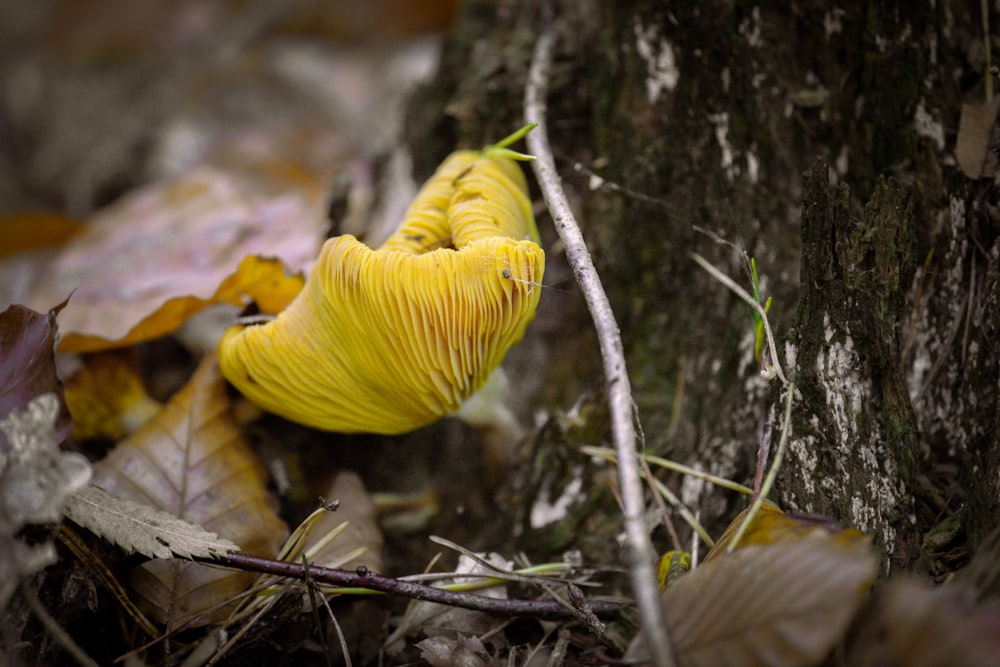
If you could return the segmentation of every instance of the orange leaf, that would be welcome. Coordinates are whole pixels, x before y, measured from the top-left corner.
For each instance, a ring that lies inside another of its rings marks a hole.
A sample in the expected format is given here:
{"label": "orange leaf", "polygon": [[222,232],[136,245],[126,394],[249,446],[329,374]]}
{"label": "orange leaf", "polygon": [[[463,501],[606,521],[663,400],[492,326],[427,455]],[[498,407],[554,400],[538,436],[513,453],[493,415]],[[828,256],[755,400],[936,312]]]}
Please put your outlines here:
{"label": "orange leaf", "polygon": [[[187,385],[143,428],[117,446],[104,460],[95,465],[95,483],[109,492],[157,507],[232,540],[251,553],[273,556],[287,534],[287,528],[275,513],[274,502],[266,488],[266,473],[230,416],[225,384],[213,356],[204,361]],[[256,579],[254,574],[226,571],[179,559],[153,560],[133,570],[130,579],[140,607],[154,619],[172,626],[203,613],[194,623],[199,626],[223,619],[231,608],[214,609],[241,593]]]}
{"label": "orange leaf", "polygon": [[123,355],[118,350],[95,355],[86,360],[85,365],[65,382],[66,401],[73,419],[72,436],[77,441],[100,438],[116,441],[134,432],[163,407],[147,394],[132,357]]}
{"label": "orange leaf", "polygon": [[24,252],[60,247],[85,228],[80,221],[58,214],[40,213],[31,213],[8,216],[0,216],[0,259]]}
{"label": "orange leaf", "polygon": [[[738,549],[754,545],[770,545],[784,540],[804,537],[819,530],[830,535],[829,523],[819,523],[787,515],[775,504],[766,499],[738,544]],[[708,562],[725,553],[729,544],[743,522],[748,510],[744,510],[731,522],[722,536],[705,556],[704,562]],[[846,546],[858,541],[867,542],[867,537],[861,532],[854,529],[840,529],[832,532],[831,539]]]}

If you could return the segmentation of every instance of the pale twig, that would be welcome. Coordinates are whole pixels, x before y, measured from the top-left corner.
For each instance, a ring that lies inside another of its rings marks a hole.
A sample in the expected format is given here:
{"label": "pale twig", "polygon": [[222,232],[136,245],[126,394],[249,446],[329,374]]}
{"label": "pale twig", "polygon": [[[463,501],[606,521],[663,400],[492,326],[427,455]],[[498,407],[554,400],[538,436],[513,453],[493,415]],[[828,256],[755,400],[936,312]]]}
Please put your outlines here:
{"label": "pale twig", "polygon": [[647,635],[652,661],[657,667],[672,667],[675,663],[665,624],[654,565],[655,554],[645,526],[643,489],[638,469],[635,430],[632,409],[633,404],[620,333],[606,293],[560,183],[548,138],[546,122],[546,100],[555,34],[551,21],[547,21],[536,43],[526,85],[525,104],[526,123],[536,123],[538,128],[527,137],[529,151],[537,158],[532,166],[572,269],[588,306],[598,335],[608,389],[612,436],[619,461],[617,469],[623,504],[623,518],[629,549],[629,572],[640,619]]}
{"label": "pale twig", "polygon": [[784,374],[780,363],[774,338],[766,312],[761,304],[744,289],[736,283],[728,276],[713,265],[700,255],[696,253],[691,253],[691,258],[717,280],[753,308],[762,319],[770,353],[772,367],[775,373],[784,385],[788,385],[788,381]]}

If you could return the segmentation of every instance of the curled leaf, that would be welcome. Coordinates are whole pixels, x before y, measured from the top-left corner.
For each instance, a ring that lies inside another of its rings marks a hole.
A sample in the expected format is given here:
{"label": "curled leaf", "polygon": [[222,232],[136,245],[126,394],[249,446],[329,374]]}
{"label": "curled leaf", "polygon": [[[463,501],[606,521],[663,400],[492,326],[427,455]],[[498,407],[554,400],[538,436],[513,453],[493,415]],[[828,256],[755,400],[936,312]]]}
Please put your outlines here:
{"label": "curled leaf", "polygon": [[[0,420],[15,410],[25,408],[34,398],[43,394],[54,394],[58,408],[54,429],[57,444],[66,438],[70,430],[70,420],[69,413],[63,401],[63,388],[56,373],[54,354],[54,343],[57,332],[56,317],[66,304],[65,300],[44,315],[22,305],[12,305],[0,314]],[[0,432],[0,452],[6,451],[9,445],[4,434]]]}
{"label": "curled leaf", "polygon": [[[868,538],[856,529],[844,529],[832,520],[825,520],[821,517],[801,517],[787,514],[772,502],[765,500],[756,515],[738,543],[737,548],[741,548],[754,545],[768,545],[791,539],[800,539],[818,531],[836,542],[846,545],[859,541],[867,542]],[[731,543],[744,521],[750,508],[737,515],[714,546],[706,555],[704,561],[708,562],[727,552]]]}
{"label": "curled leaf", "polygon": [[257,179],[221,169],[204,167],[133,192],[91,217],[87,230],[73,238],[50,268],[49,273],[32,295],[31,303],[52,303],[77,290],[60,320],[64,334],[59,350],[67,352],[86,352],[125,346],[171,333],[189,317],[216,302],[243,306],[253,298],[268,312],[277,312],[301,289],[302,279],[286,276],[285,265],[297,272],[311,264],[326,227],[323,193],[319,185],[280,192],[265,190]]}
{"label": "curled leaf", "polygon": [[960,167],[967,177],[974,179],[993,176],[997,166],[997,157],[992,149],[997,115],[1000,110],[1000,96],[994,96],[989,102],[965,103],[962,107],[955,154]]}

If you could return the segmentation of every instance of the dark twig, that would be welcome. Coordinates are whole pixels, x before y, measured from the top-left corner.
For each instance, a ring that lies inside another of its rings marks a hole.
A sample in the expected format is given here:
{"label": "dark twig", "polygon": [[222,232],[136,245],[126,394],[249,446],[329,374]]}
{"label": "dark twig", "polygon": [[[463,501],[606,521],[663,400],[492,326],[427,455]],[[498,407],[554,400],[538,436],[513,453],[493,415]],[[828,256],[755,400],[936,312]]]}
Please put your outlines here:
{"label": "dark twig", "polygon": [[[556,601],[546,600],[502,599],[461,592],[455,592],[380,575],[363,568],[353,571],[313,566],[308,567],[308,579],[314,583],[337,586],[363,588],[378,592],[478,611],[501,617],[527,617],[545,619],[553,619],[570,617],[575,615]],[[235,552],[230,552],[214,558],[198,558],[194,560],[207,564],[303,580],[307,578],[306,568],[300,563],[276,560]],[[598,617],[613,616],[630,603],[594,600],[586,603]]]}

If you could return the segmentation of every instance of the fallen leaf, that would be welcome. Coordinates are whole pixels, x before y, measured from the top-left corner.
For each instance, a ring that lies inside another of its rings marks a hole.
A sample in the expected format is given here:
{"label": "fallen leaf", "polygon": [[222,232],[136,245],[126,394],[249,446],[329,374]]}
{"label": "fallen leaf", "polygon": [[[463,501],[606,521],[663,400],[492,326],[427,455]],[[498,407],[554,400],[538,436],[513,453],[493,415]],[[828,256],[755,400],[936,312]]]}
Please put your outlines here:
{"label": "fallen leaf", "polygon": [[68,498],[65,515],[79,525],[130,553],[137,552],[152,558],[168,559],[176,555],[184,558],[209,557],[229,551],[239,551],[238,545],[211,532],[168,513],[140,503],[113,495],[95,486],[87,486]]}
{"label": "fallen leaf", "polygon": [[[54,427],[58,445],[70,433],[70,416],[63,399],[63,388],[56,373],[54,354],[54,343],[57,332],[56,317],[66,304],[64,300],[45,315],[20,305],[12,305],[0,314],[0,420],[15,410],[25,408],[31,400],[42,394],[51,393],[55,395],[59,406],[58,415]],[[8,444],[4,435],[0,432],[0,454],[8,450]]]}
{"label": "fallen leaf", "polygon": [[[797,538],[785,539],[774,544],[749,546],[723,554],[675,581],[662,595],[667,627],[679,667],[751,666],[794,667],[820,662],[843,634],[871,584],[877,566],[866,539],[840,544],[821,529]],[[645,659],[645,639],[639,634],[627,654],[628,658]]]}
{"label": "fallen leaf", "polygon": [[92,475],[90,465],[82,455],[58,450],[61,438],[55,431],[62,405],[55,394],[48,393],[33,398],[24,409],[17,408],[0,418],[0,432],[6,444],[0,450],[0,610],[4,609],[9,598],[22,578],[35,574],[56,561],[57,557],[54,545],[49,541],[30,544],[17,534],[27,525],[56,523],[61,520],[64,502],[67,495],[86,485]]}
{"label": "fallen leaf", "polygon": [[427,638],[419,642],[415,646],[421,650],[421,658],[434,667],[484,667],[498,663],[490,658],[489,654],[481,640],[477,637],[467,637],[449,638],[441,636]]}
{"label": "fallen leaf", "polygon": [[[353,569],[362,565],[374,572],[381,572],[383,568],[382,555],[383,538],[377,522],[375,504],[357,473],[346,471],[338,473],[324,498],[340,502],[335,512],[328,512],[318,520],[305,544],[305,549],[311,553],[310,562],[319,566],[344,569]],[[347,523],[347,527],[334,540],[316,550],[323,538],[342,523]]]}
{"label": "fallen leaf", "polygon": [[12,304],[25,303],[30,297],[35,287],[46,273],[59,248],[84,228],[82,222],[59,215],[38,213],[9,216],[0,216],[0,283],[0,309]]}
{"label": "fallen leaf", "polygon": [[[225,384],[214,357],[207,357],[185,387],[154,418],[95,465],[95,484],[114,494],[152,506],[232,540],[247,552],[273,557],[288,531],[275,512],[274,502],[266,488],[266,472],[245,441],[230,413]],[[171,627],[188,619],[198,626],[224,619],[230,610],[229,604],[216,609],[245,590],[256,577],[251,573],[231,572],[177,559],[150,561],[130,572],[130,581],[141,608],[152,618]]]}
{"label": "fallen leaf", "polygon": [[[737,545],[737,549],[755,545],[770,545],[785,540],[802,538],[820,530],[833,541],[847,546],[858,541],[867,543],[868,539],[863,533],[855,529],[844,529],[833,520],[815,516],[809,517],[788,515],[775,504],[765,500]],[[750,508],[738,514],[704,558],[705,564],[726,553],[732,540],[740,528]]]}
{"label": "fallen leaf", "polygon": [[65,382],[65,396],[70,413],[73,417],[72,436],[77,441],[100,438],[117,441],[134,432],[161,409],[162,405],[147,394],[140,377],[133,357],[124,355],[117,350],[94,355],[87,359],[84,365]]}
{"label": "fallen leaf", "polygon": [[30,213],[8,216],[0,216],[0,260],[25,252],[60,247],[84,229],[84,225],[78,220],[54,213]]}
{"label": "fallen leaf", "polygon": [[265,312],[277,312],[301,290],[302,277],[288,277],[284,265],[297,272],[313,262],[326,229],[322,183],[314,182],[312,188],[263,190],[258,178],[205,167],[131,193],[90,218],[87,231],[75,237],[53,264],[49,276],[34,290],[32,304],[61,299],[76,290],[59,323],[64,333],[59,350],[66,352],[87,352],[130,345],[171,333],[189,317],[215,302],[242,306],[255,299]]}
{"label": "fallen leaf", "polygon": [[956,144],[956,158],[960,167],[967,177],[974,179],[993,176],[997,166],[997,157],[993,149],[993,140],[995,123],[1000,106],[1000,96],[994,96],[989,102],[973,103],[966,103],[962,105],[959,129]]}
{"label": "fallen leaf", "polygon": [[[392,652],[394,643],[398,648],[398,641],[408,634],[418,631],[429,637],[438,637],[459,638],[462,634],[475,636],[487,633],[496,628],[499,622],[497,618],[484,612],[469,610],[432,602],[418,601],[411,605],[395,630],[385,643]],[[474,581],[476,577],[466,577],[460,575],[496,576],[496,570],[486,566],[464,554],[460,554],[455,571],[457,575],[452,581],[456,583],[467,581]],[[511,571],[515,569],[515,564],[496,553],[480,553],[479,558],[502,571]],[[506,585],[501,584],[477,590],[477,594],[500,599],[508,598]]]}
{"label": "fallen leaf", "polygon": [[893,580],[878,589],[855,625],[859,632],[848,645],[844,664],[854,667],[950,667],[958,664],[964,667],[988,667],[996,665],[1000,654],[1000,609],[993,607],[976,607],[970,604],[963,590],[948,585],[932,588],[912,577]]}

